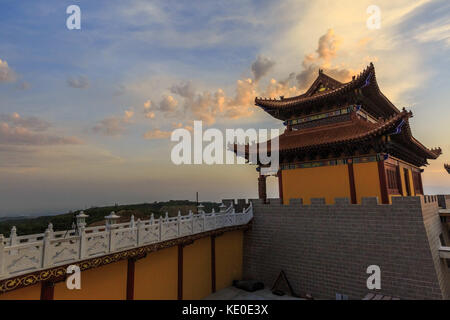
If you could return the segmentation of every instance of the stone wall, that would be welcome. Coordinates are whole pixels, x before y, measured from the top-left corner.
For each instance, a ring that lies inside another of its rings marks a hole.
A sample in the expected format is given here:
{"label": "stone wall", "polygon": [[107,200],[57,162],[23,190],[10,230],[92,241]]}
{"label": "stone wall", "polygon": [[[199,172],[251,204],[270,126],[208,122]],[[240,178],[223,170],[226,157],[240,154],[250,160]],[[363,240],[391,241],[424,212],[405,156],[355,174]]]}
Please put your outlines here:
{"label": "stone wall", "polygon": [[310,293],[315,298],[335,299],[337,293],[346,295],[351,299],[360,299],[368,293],[366,282],[369,276],[366,272],[368,265],[378,265],[381,269],[381,290],[375,290],[379,293],[404,299],[436,299],[449,298],[449,270],[438,256],[439,235],[442,231],[442,226],[439,221],[437,197],[418,197],[395,197],[391,205],[379,205],[377,198],[363,198],[362,205],[350,204],[347,198],[336,199],[335,205],[325,205],[324,199],[312,199],[311,205],[303,205],[301,199],[292,199],[289,205],[282,205],[279,199],[271,199],[269,204],[264,204],[259,200],[253,200],[254,210],[252,229],[246,232],[244,242],[244,277],[263,281],[270,289],[282,269],[290,282],[297,294]]}
{"label": "stone wall", "polygon": [[[431,252],[437,275],[443,295],[444,299],[450,299],[450,267],[444,259],[440,259],[438,250],[441,245],[440,235],[442,235],[446,246],[450,246],[449,234],[436,211],[438,210],[438,204],[425,196],[421,198],[422,211],[425,227],[429,241]],[[450,202],[450,197],[446,200]],[[446,207],[450,209],[450,206]]]}
{"label": "stone wall", "polygon": [[438,195],[438,201],[439,207],[446,209],[450,209],[450,195]]}

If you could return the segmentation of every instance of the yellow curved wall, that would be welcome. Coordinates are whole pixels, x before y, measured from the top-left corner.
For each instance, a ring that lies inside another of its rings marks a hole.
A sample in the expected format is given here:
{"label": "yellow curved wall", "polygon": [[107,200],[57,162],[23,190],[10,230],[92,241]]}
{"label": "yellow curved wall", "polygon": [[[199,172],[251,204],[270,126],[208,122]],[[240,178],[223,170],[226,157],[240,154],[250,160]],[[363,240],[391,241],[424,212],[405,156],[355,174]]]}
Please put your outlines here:
{"label": "yellow curved wall", "polygon": [[239,230],[238,231],[228,232],[220,236],[215,238],[216,260],[216,291],[232,285],[232,281],[236,279],[238,280],[242,279],[243,257],[243,231]]}
{"label": "yellow curved wall", "polygon": [[376,162],[368,162],[366,163],[356,163],[353,165],[354,171],[355,186],[357,203],[361,203],[362,197],[378,197],[379,204],[381,201],[381,191],[379,178],[378,163]]}
{"label": "yellow curved wall", "polygon": [[8,292],[0,294],[0,300],[38,300],[40,299],[41,289],[41,284],[39,283],[28,287],[22,288]]}
{"label": "yellow curved wall", "polygon": [[211,293],[211,254],[210,237],[206,237],[197,240],[193,243],[184,247],[183,252],[183,299],[186,300],[202,299]]}
{"label": "yellow curved wall", "polygon": [[[159,299],[176,300],[178,293],[178,245],[151,253],[146,257],[135,262],[134,299],[148,300]],[[56,283],[54,287],[54,300],[122,300],[126,299],[127,283],[127,259],[81,272],[81,290],[68,290],[65,281]],[[212,288],[211,255],[211,237],[206,237],[197,240],[183,248],[183,299],[201,299],[211,294]],[[216,262],[216,291],[232,285],[233,280],[242,278],[243,256],[243,230],[227,232],[215,238]],[[34,299],[40,300],[41,284],[31,286],[0,294],[0,300]]]}
{"label": "yellow curved wall", "polygon": [[66,282],[60,282],[54,285],[54,299],[57,300],[110,300],[121,300],[126,299],[127,264],[127,260],[122,260],[104,266],[84,271],[81,272],[81,290],[69,290],[66,286]]}
{"label": "yellow curved wall", "polygon": [[135,268],[134,300],[158,300],[162,299],[173,300],[177,299],[178,273],[178,250],[177,246],[172,247],[151,253],[145,258],[136,261]]}
{"label": "yellow curved wall", "polygon": [[347,165],[335,165],[333,166],[326,166],[311,168],[302,168],[286,170],[282,170],[283,200],[283,204],[288,204],[290,199],[295,198],[303,198],[303,204],[310,204],[310,198],[325,198],[327,204],[333,204],[336,197],[346,197],[351,198],[348,169]]}

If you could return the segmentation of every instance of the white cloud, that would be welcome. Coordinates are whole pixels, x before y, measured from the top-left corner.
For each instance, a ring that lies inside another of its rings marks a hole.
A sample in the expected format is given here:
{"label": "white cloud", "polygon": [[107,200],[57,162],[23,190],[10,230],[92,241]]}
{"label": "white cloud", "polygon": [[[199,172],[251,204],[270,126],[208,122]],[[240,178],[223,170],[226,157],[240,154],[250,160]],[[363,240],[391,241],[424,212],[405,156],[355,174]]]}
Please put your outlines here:
{"label": "white cloud", "polygon": [[448,48],[450,45],[450,20],[440,20],[421,26],[417,32],[416,31],[415,39],[421,42],[443,42]]}
{"label": "white cloud", "polygon": [[12,82],[16,81],[17,77],[17,75],[14,70],[11,69],[6,61],[0,59],[0,83],[3,82]]}

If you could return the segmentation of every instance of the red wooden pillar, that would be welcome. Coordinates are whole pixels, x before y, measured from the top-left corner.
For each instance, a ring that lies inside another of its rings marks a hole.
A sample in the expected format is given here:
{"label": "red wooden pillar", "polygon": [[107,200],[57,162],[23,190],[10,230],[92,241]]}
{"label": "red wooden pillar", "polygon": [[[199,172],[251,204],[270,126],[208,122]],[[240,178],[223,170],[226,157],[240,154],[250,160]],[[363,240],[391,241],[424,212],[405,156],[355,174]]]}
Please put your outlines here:
{"label": "red wooden pillar", "polygon": [[349,182],[350,188],[351,202],[352,204],[356,204],[357,203],[356,188],[355,183],[354,170],[353,163],[348,163]]}
{"label": "red wooden pillar", "polygon": [[211,241],[211,283],[212,293],[216,292],[216,263],[215,244],[215,238],[217,238],[213,235],[210,237]]}
{"label": "red wooden pillar", "polygon": [[134,300],[134,292],[135,272],[135,263],[136,259],[132,258],[130,258],[129,260],[128,258],[127,273],[127,286],[126,299],[129,300]]}
{"label": "red wooden pillar", "polygon": [[378,171],[379,173],[380,187],[382,204],[389,204],[388,190],[387,187],[386,171],[385,169],[384,160],[379,160],[378,163]]}
{"label": "red wooden pillar", "polygon": [[40,299],[43,300],[54,300],[54,283],[49,281],[45,281],[41,282],[41,292]]}
{"label": "red wooden pillar", "polygon": [[266,176],[260,173],[258,179],[258,183],[259,199],[262,199],[265,204],[267,198],[266,187]]}
{"label": "red wooden pillar", "polygon": [[180,244],[178,246],[178,291],[177,298],[178,300],[182,300],[183,298],[183,246],[184,245]]}

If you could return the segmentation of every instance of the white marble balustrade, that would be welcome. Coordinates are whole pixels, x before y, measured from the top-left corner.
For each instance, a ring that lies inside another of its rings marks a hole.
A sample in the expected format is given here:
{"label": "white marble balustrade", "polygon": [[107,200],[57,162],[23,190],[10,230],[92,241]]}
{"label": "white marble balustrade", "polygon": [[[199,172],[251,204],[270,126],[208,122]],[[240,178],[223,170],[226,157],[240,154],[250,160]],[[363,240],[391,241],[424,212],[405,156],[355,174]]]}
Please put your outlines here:
{"label": "white marble balustrade", "polygon": [[82,212],[77,216],[77,227],[72,230],[54,232],[51,223],[45,233],[21,236],[17,236],[15,227],[13,227],[9,238],[5,238],[0,233],[0,280],[7,278],[56,266],[69,264],[87,259],[164,241],[227,227],[247,224],[253,218],[253,210],[251,202],[248,207],[241,212],[236,213],[232,205],[227,208],[222,204],[219,212],[205,213],[201,204],[197,214],[190,212],[186,216],[179,213],[177,217],[162,216],[155,220],[153,213],[148,220],[139,220],[135,221],[133,215],[128,223],[114,223],[114,219],[119,217],[112,214],[106,217],[107,221],[105,226],[86,227],[85,219],[87,215]]}

